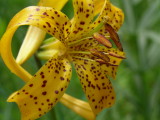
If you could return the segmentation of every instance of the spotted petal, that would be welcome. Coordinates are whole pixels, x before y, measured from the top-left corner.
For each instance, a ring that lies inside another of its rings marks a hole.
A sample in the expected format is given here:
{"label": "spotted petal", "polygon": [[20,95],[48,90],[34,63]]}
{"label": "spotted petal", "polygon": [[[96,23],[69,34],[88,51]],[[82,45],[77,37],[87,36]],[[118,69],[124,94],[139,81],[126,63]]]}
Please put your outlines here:
{"label": "spotted petal", "polygon": [[102,109],[110,107],[114,104],[115,98],[115,94],[110,81],[105,75],[105,74],[102,73],[99,63],[95,62],[96,61],[91,61],[79,59],[74,59],[74,61],[75,67],[82,85],[83,87],[84,92],[85,92],[89,102],[92,109],[95,114],[98,114]]}
{"label": "spotted petal", "polygon": [[58,10],[62,9],[64,5],[69,1],[67,0],[40,0],[38,6],[43,6],[50,7],[54,8]]}
{"label": "spotted petal", "polygon": [[59,58],[55,58],[55,55],[54,58],[51,58],[35,75],[24,87],[17,92],[12,95],[11,96],[8,100],[10,102],[16,102],[18,105],[22,114],[22,119],[25,120],[31,119],[35,119],[41,116],[47,112],[57,103],[64,93],[67,87],[70,80],[71,74],[71,67],[69,62],[67,59]]}
{"label": "spotted petal", "polygon": [[[36,27],[32,26],[30,26],[22,44],[17,57],[16,61],[20,64],[24,63],[27,59],[31,57],[39,47],[42,41],[43,41],[46,34],[46,32]],[[51,0],[40,0],[39,4],[37,5],[41,6],[45,6],[54,8],[58,10],[61,10],[65,4],[68,0],[53,0],[55,1]]]}
{"label": "spotted petal", "polygon": [[74,12],[74,17],[72,21],[71,32],[71,34],[69,36],[69,41],[74,41],[72,40],[80,39],[82,36],[83,35],[87,32],[89,32],[88,29],[88,28],[92,21],[94,16],[93,12],[94,8],[93,0],[73,0]]}
{"label": "spotted petal", "polygon": [[113,11],[114,15],[113,13],[113,18],[108,21],[108,25],[109,23],[117,32],[123,23],[124,19],[124,14],[121,9],[120,9],[113,5],[111,5],[111,8],[114,12]]}
{"label": "spotted petal", "polygon": [[52,8],[47,7],[43,7],[31,6],[33,7],[28,7],[19,12],[11,21],[9,25],[7,30],[11,28],[16,26],[19,27],[21,25],[32,25],[40,28],[50,34],[54,36],[61,41],[64,42],[65,35],[67,34],[66,31],[66,29],[69,30],[70,24],[69,20],[66,15]]}
{"label": "spotted petal", "polygon": [[102,10],[104,2],[106,1],[104,0],[94,0],[94,7],[95,5],[94,15],[98,15],[96,14],[100,13],[101,9]]}
{"label": "spotted petal", "polygon": [[[111,4],[109,0],[105,0],[105,3],[101,12],[100,13],[100,14],[93,24],[92,25],[93,28],[97,26],[98,26],[98,24],[102,22],[106,22],[112,26],[117,32],[118,30],[121,26],[124,20],[124,15],[121,9],[118,8]],[[100,31],[101,34],[106,35],[107,32],[106,31],[104,27],[102,27],[102,29]]]}
{"label": "spotted petal", "polygon": [[[26,81],[28,79],[24,76],[27,76],[23,73],[29,74],[27,72],[14,62],[13,56],[11,52],[11,44],[12,38],[15,32],[18,28],[19,26],[24,25],[33,25],[38,27],[52,35],[53,35],[63,42],[64,42],[62,38],[66,35],[62,36],[62,33],[67,29],[69,29],[70,23],[67,17],[62,13],[52,8],[46,7],[41,7],[33,6],[24,9],[17,14],[11,21],[5,33],[2,38],[1,45],[2,43],[1,50],[1,54],[5,63],[11,70],[13,72],[18,76],[24,80]],[[65,25],[65,27],[61,27]],[[68,25],[68,28],[67,27]]]}
{"label": "spotted petal", "polygon": [[113,48],[107,48],[103,46],[98,46],[93,48],[97,49],[95,50],[101,51],[107,53],[110,60],[108,63],[109,64],[100,64],[101,68],[104,74],[105,73],[108,77],[112,77],[114,80],[116,77],[116,75],[118,67],[122,60],[125,59],[125,53],[117,49]]}

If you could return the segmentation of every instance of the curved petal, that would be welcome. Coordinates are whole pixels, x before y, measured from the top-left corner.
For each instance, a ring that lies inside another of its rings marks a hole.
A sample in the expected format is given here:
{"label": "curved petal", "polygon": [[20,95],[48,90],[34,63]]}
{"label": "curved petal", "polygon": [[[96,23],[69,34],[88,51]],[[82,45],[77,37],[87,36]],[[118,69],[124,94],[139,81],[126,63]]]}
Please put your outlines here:
{"label": "curved petal", "polygon": [[29,28],[22,44],[19,51],[17,56],[16,61],[18,64],[22,64],[34,54],[37,50],[41,44],[45,37],[46,33],[46,32],[38,28],[33,26],[29,26]]}
{"label": "curved petal", "polygon": [[[109,24],[117,31],[119,29],[123,22],[124,16],[122,11],[118,8],[117,8],[110,3],[109,0],[105,0],[105,3],[104,0],[101,0],[99,4],[96,2],[98,2],[99,1],[94,1],[94,5],[95,4],[97,3],[97,4],[98,5],[94,7],[96,7],[101,6],[103,2],[104,4],[104,5],[100,14],[96,20],[93,24],[92,23],[88,30],[90,29],[91,34],[93,29],[95,31],[97,29],[96,33],[97,32],[99,31],[100,33],[101,34],[108,38],[110,38],[110,34],[107,31],[105,27],[106,26],[100,26],[104,24],[106,23],[104,22],[108,22],[108,24]],[[76,49],[79,47],[81,49],[85,49],[89,46],[87,45],[94,46],[98,44],[98,42],[93,39],[92,38],[88,39],[85,38],[84,40],[82,39],[74,41],[73,41],[68,45],[72,44],[74,45],[70,46]],[[94,11],[97,12],[97,10]],[[98,28],[100,27],[101,29]],[[93,36],[88,36],[91,37]],[[108,21],[105,21],[106,20]]]}
{"label": "curved petal", "polygon": [[108,25],[109,23],[117,32],[119,29],[122,25],[124,21],[124,14],[122,10],[113,5],[111,5],[111,9],[114,11],[113,18],[108,21]]}
{"label": "curved petal", "polygon": [[101,68],[101,69],[103,72],[104,73],[109,77],[113,77],[111,78],[116,79],[116,75],[118,67],[123,59],[125,59],[125,53],[117,49],[113,48],[107,48],[103,46],[96,46],[98,47],[93,47],[98,51],[103,52],[107,54],[110,60],[108,63],[104,64],[100,64]]}
{"label": "curved petal", "polygon": [[[46,32],[36,27],[32,26],[30,26],[22,44],[17,57],[16,60],[16,62],[20,64],[24,63],[27,59],[31,57],[39,47],[41,43],[44,39],[46,34]],[[55,1],[51,0],[40,0],[39,4],[37,5],[42,6],[51,7],[57,9],[57,10],[61,10],[68,0],[53,0]]]}
{"label": "curved petal", "polygon": [[61,10],[63,7],[68,1],[69,0],[40,0],[38,4],[38,6],[43,6],[50,7],[54,8],[58,10]]}
{"label": "curved petal", "polygon": [[110,107],[114,104],[115,100],[115,94],[110,81],[102,72],[100,67],[99,63],[98,63],[94,61],[85,60],[79,59],[74,59],[73,57],[73,59],[75,66],[77,72],[80,80],[83,87],[84,92],[85,92],[89,102],[92,109],[95,114],[98,114],[102,109]]}
{"label": "curved petal", "polygon": [[[1,54],[4,61],[10,70],[18,76],[25,81],[28,81],[28,76],[30,76],[29,73],[24,70],[21,66],[16,63],[13,57],[11,50],[11,41],[14,34],[18,27],[22,25],[34,25],[39,27],[46,31],[47,31],[52,34],[54,33],[55,36],[59,38],[58,36],[61,36],[61,32],[60,34],[59,31],[62,30],[60,25],[66,24],[66,26],[64,29],[64,31],[69,28],[66,27],[70,24],[68,20],[64,14],[55,10],[51,8],[43,7],[29,7],[24,9],[15,16],[10,23],[6,31],[1,40],[1,45],[0,50],[1,48]],[[54,20],[53,20],[52,16],[55,16]],[[54,29],[54,28],[57,30],[56,32]],[[51,26],[51,27],[48,26],[52,25]],[[63,20],[58,20],[61,19]],[[51,24],[48,24],[49,23]],[[57,29],[58,28],[60,29]]]}
{"label": "curved petal", "polygon": [[69,83],[71,75],[71,68],[70,64],[68,60],[63,58],[56,58],[55,56],[52,58],[44,65],[42,67],[31,79],[26,85],[17,92],[10,96],[8,100],[10,102],[16,102],[18,105],[22,114],[22,119],[25,120],[31,119],[35,119],[40,117],[51,109],[57,103],[64,93]]}
{"label": "curved petal", "polygon": [[32,25],[40,28],[41,29],[54,36],[61,41],[64,42],[65,35],[67,35],[66,30],[68,31],[70,27],[70,23],[69,20],[66,15],[61,12],[49,7],[45,7],[31,6],[32,7],[28,7],[22,10],[18,13],[14,17],[9,24],[7,30],[12,27],[16,26],[25,25]]}
{"label": "curved petal", "polygon": [[3,36],[1,40],[1,45],[0,49],[2,58],[4,62],[11,71],[12,72],[18,76],[23,80],[27,82],[28,81],[29,81],[31,75],[18,64],[16,62],[11,51],[11,41],[14,34],[18,27],[13,27],[12,29],[8,29],[4,35]]}
{"label": "curved petal", "polygon": [[94,0],[94,7],[95,5],[94,15],[97,15],[99,12],[100,14],[100,12],[103,7],[105,0]]}
{"label": "curved petal", "polygon": [[[105,3],[101,12],[100,13],[100,14],[93,24],[92,23],[92,28],[96,28],[94,27],[98,26],[99,23],[104,22],[104,23],[106,22],[112,26],[115,30],[116,31],[118,31],[121,26],[123,23],[124,19],[124,15],[121,9],[118,8],[110,3],[110,0],[105,0]],[[105,31],[105,27],[102,27],[102,29],[100,31],[101,34],[105,35],[109,35],[105,33],[107,33],[106,29]]]}
{"label": "curved petal", "polygon": [[[102,70],[108,77],[113,77],[111,78],[116,79],[116,76],[118,68],[119,65],[124,58],[118,58],[117,56],[113,56],[109,55],[108,56],[110,59],[110,63],[112,64],[102,64],[100,65]],[[124,53],[120,53],[120,51],[116,50],[112,50],[114,49],[110,50],[114,52],[112,53],[115,53],[119,55],[119,52],[122,56],[125,56],[121,54],[125,54]]]}
{"label": "curved petal", "polygon": [[113,48],[108,48],[104,46],[99,46],[101,45],[94,47],[97,51],[103,52],[108,55],[109,59],[110,59],[109,64],[114,65],[119,65],[121,61],[121,60],[125,59],[125,53],[117,49]]}
{"label": "curved petal", "polygon": [[92,21],[94,16],[93,11],[94,13],[94,5],[93,0],[73,0],[74,12],[74,17],[72,21],[71,20],[72,24],[71,29],[71,34],[69,36],[69,42],[73,41],[77,39],[79,39],[83,36],[82,35],[86,34],[86,32],[90,32],[88,30],[90,25]]}
{"label": "curved petal", "polygon": [[90,109],[90,105],[88,103],[81,100],[75,98],[66,94],[64,94],[62,98],[61,97],[60,102],[75,112],[84,118],[88,120],[94,120],[95,118],[95,116],[91,108]]}

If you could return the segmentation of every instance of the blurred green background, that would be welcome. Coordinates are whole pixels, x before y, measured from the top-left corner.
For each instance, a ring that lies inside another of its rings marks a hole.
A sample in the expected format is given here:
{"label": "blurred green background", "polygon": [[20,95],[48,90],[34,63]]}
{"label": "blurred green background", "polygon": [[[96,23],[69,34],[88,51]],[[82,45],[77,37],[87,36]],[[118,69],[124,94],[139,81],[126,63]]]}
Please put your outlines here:
{"label": "blurred green background", "polygon": [[[124,51],[126,52],[127,59],[123,61],[118,70],[117,80],[113,81],[112,82],[116,91],[117,98],[114,106],[101,112],[97,118],[97,120],[160,120],[160,0],[111,0],[113,4],[114,4],[124,10],[125,16],[125,20],[123,25],[119,32],[120,37],[124,47]],[[14,91],[15,91],[22,87],[24,83],[16,76],[9,71],[3,63],[0,57],[0,120],[20,120],[20,113],[16,104],[14,103],[7,103],[6,100],[9,95]],[[4,32],[8,23],[13,16],[19,11],[25,7],[32,5],[36,5],[39,0],[0,0],[0,39]],[[57,120],[85,120],[64,106],[60,103],[58,103],[55,108],[48,113],[39,120],[54,120],[53,113],[56,113]],[[78,98],[84,99],[85,97],[83,93],[79,82],[74,71],[73,78],[69,87],[66,92]],[[19,30],[13,39],[17,42],[13,42],[13,51],[15,55],[19,48],[25,34],[26,28],[24,27]],[[37,69],[34,58],[30,58],[32,59],[27,62],[23,66],[33,74]],[[71,17],[72,16],[71,1],[64,7],[63,12],[64,12]]]}

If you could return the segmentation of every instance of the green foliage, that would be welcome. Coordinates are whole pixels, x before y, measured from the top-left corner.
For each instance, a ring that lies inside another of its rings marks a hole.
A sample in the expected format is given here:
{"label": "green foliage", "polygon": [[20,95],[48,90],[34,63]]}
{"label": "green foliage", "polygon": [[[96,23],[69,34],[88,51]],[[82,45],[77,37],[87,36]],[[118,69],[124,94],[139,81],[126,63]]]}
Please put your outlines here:
{"label": "green foliage", "polygon": [[[158,120],[160,117],[160,95],[159,93],[160,89],[159,84],[160,86],[160,57],[159,53],[160,39],[160,23],[159,25],[160,17],[160,0],[112,0],[113,3],[123,9],[125,16],[125,21],[123,26],[119,32],[120,37],[124,47],[124,51],[126,52],[127,59],[121,64],[119,69],[116,81],[112,81],[117,94],[116,103],[113,107],[105,110],[97,117],[97,120]],[[3,63],[1,59],[0,60],[0,120],[16,120],[20,119],[20,113],[17,107],[14,103],[7,103],[6,100],[7,98],[12,92],[17,90],[22,87],[24,83],[17,77],[10,72]],[[2,0],[0,2],[0,38],[5,30],[9,21],[17,12],[25,7],[32,5],[36,5],[37,0],[6,0],[8,1]],[[82,118],[61,104],[59,102],[54,109],[39,120],[53,120],[53,114],[56,113],[57,120],[84,120]],[[83,93],[75,72],[74,73],[71,82],[70,86],[66,92],[70,94],[82,99],[86,99]],[[14,52],[16,56],[16,54],[25,34],[26,28],[22,28],[21,32],[17,32],[14,38],[13,47]],[[36,72],[36,65],[34,65],[34,60],[33,58],[23,65],[26,69],[32,73]],[[73,14],[72,10],[71,1],[69,2],[63,10],[70,18]],[[33,65],[35,70],[32,69]]]}

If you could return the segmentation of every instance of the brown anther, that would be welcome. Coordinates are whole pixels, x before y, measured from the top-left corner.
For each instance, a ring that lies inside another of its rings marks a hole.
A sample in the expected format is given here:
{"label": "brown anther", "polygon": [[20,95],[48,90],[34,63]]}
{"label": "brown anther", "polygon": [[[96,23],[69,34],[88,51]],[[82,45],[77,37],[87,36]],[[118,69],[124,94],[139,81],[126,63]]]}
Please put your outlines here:
{"label": "brown anther", "polygon": [[126,57],[124,56],[119,55],[113,52],[109,52],[109,55],[114,57],[122,59],[126,59]]}
{"label": "brown anther", "polygon": [[112,43],[105,37],[102,35],[98,33],[94,33],[93,36],[93,38],[97,40],[98,42],[102,44],[108,48],[111,48],[112,47]]}
{"label": "brown anther", "polygon": [[115,65],[111,63],[107,62],[103,61],[105,60],[100,59],[96,59],[96,62],[99,62],[101,64],[105,64],[111,66],[117,66],[119,65]]}
{"label": "brown anther", "polygon": [[119,66],[111,63],[110,63],[106,63],[107,65],[112,66]]}
{"label": "brown anther", "polygon": [[104,60],[100,59],[96,59],[96,62],[98,62],[102,64],[106,64],[106,62]]}
{"label": "brown anther", "polygon": [[90,49],[91,54],[92,54],[97,57],[105,61],[105,62],[109,62],[110,60],[108,56],[102,52],[99,51],[95,49]]}
{"label": "brown anther", "polygon": [[112,40],[113,40],[115,44],[120,51],[123,51],[123,48],[118,35],[116,31],[112,28],[112,26],[107,23],[106,22],[105,27],[106,31],[108,31]]}

